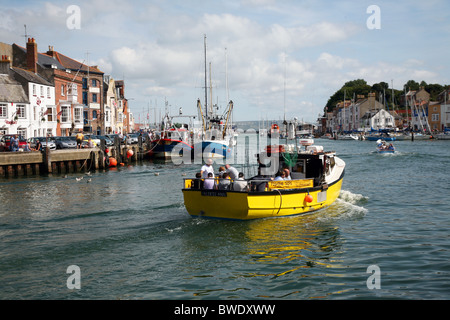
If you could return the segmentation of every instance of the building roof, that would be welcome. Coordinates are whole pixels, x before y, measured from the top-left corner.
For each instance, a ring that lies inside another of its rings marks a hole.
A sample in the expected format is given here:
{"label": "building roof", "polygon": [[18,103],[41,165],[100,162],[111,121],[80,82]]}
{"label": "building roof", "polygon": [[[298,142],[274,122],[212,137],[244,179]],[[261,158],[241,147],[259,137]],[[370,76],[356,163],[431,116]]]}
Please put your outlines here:
{"label": "building roof", "polygon": [[12,76],[5,74],[0,74],[0,102],[28,103],[30,102],[21,84],[15,80],[14,80]]}
{"label": "building roof", "polygon": [[85,64],[68,57],[58,52],[54,52],[59,62],[67,69],[78,71],[79,70],[83,72],[87,72],[95,74],[103,74],[105,73],[100,70],[99,70],[97,66],[91,66],[85,65]]}
{"label": "building roof", "polygon": [[50,82],[46,80],[41,76],[30,71],[21,68],[15,67],[10,68],[12,69],[12,70],[15,74],[29,82],[40,84],[48,86],[54,86]]}
{"label": "building roof", "polygon": [[[40,53],[38,53],[38,65],[39,65],[44,68],[56,68],[61,70],[65,70],[66,69],[59,61],[52,57],[46,54]],[[27,49],[19,45],[15,44],[12,45],[21,50],[25,55],[27,51]]]}
{"label": "building roof", "polygon": [[[62,70],[68,69],[77,71],[79,70],[83,72],[88,72],[95,74],[105,74],[100,70],[99,70],[97,66],[88,66],[53,50],[55,57],[49,55],[45,53],[38,53],[38,63],[41,67],[48,68],[56,68]],[[16,47],[26,54],[27,49],[19,45],[14,44]]]}

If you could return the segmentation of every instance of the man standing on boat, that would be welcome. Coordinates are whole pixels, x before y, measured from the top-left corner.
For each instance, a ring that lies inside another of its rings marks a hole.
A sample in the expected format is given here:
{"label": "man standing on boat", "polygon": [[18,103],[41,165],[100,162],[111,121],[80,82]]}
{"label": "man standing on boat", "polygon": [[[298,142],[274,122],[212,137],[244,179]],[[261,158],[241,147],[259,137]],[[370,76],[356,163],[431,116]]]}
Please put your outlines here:
{"label": "man standing on boat", "polygon": [[201,171],[201,175],[203,179],[209,178],[208,177],[208,173],[212,173],[212,177],[214,177],[214,170],[212,166],[213,161],[211,160],[213,159],[207,159],[205,165],[202,166]]}
{"label": "man standing on boat", "polygon": [[225,165],[226,171],[228,173],[229,173],[231,180],[237,180],[239,175],[239,173],[236,168],[233,167],[228,164]]}

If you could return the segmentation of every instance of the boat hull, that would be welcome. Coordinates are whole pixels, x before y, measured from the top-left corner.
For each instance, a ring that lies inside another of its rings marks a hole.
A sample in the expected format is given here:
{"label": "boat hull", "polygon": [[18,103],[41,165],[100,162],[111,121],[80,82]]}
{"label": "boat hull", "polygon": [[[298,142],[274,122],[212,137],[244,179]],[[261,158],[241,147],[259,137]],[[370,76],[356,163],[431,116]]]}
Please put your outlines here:
{"label": "boat hull", "polygon": [[[184,202],[186,209],[191,216],[196,217],[202,217],[222,219],[241,220],[249,220],[263,218],[288,216],[306,214],[330,206],[339,196],[342,184],[344,172],[334,183],[325,186],[305,189],[289,190],[277,190],[261,192],[244,192],[213,190],[198,190],[187,188],[183,189]],[[306,199],[308,194],[312,196],[312,201],[307,203]]]}
{"label": "boat hull", "polygon": [[151,157],[158,159],[171,159],[174,155],[181,156],[185,153],[191,156],[193,148],[189,145],[184,142],[179,140],[165,139],[156,140],[151,142],[152,146],[149,153]]}
{"label": "boat hull", "polygon": [[218,159],[230,157],[232,153],[232,149],[225,142],[210,140],[212,141],[201,141],[195,144],[194,145],[194,153],[195,157],[203,157],[203,159],[214,158]]}

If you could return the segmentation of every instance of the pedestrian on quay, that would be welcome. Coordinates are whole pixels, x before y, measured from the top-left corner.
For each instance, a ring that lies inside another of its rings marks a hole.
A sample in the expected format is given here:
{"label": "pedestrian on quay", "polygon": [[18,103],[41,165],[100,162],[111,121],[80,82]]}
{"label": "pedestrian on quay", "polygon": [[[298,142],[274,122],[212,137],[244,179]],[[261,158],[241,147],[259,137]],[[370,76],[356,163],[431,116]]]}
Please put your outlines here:
{"label": "pedestrian on quay", "polygon": [[36,139],[36,142],[35,149],[33,150],[38,151],[42,151],[42,145],[39,139]]}
{"label": "pedestrian on quay", "polygon": [[81,147],[84,137],[84,135],[82,131],[81,130],[78,134],[77,132],[76,139],[77,145],[77,149],[81,149]]}

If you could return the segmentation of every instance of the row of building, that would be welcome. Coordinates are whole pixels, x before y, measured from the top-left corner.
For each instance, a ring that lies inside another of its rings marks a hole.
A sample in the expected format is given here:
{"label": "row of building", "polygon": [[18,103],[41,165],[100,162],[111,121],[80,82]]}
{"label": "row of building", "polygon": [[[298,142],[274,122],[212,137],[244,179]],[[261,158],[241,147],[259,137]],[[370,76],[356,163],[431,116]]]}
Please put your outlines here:
{"label": "row of building", "polygon": [[96,66],[89,66],[73,59],[56,51],[50,45],[47,52],[38,52],[38,47],[34,38],[29,38],[25,47],[14,44],[0,43],[0,134],[19,134],[26,138],[41,136],[68,136],[80,131],[93,134],[109,134],[116,133],[125,134],[131,132],[134,127],[133,115],[129,110],[128,100],[125,96],[125,84],[123,80],[114,80],[111,76],[104,73]]}
{"label": "row of building", "polygon": [[402,130],[406,129],[418,131],[425,131],[429,132],[442,131],[450,127],[450,89],[446,90],[439,95],[437,101],[430,101],[430,95],[423,86],[417,90],[410,90],[401,97],[400,105],[406,107],[401,109],[390,110],[382,103],[383,99],[382,97],[377,100],[375,93],[369,93],[367,97],[361,95],[354,99],[338,103],[332,112],[327,112],[324,117],[318,119],[320,133],[330,133],[356,131],[361,132],[366,132],[372,130],[393,130],[397,129]]}

